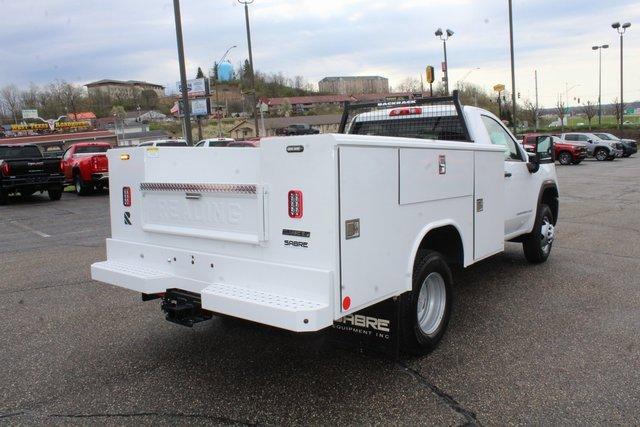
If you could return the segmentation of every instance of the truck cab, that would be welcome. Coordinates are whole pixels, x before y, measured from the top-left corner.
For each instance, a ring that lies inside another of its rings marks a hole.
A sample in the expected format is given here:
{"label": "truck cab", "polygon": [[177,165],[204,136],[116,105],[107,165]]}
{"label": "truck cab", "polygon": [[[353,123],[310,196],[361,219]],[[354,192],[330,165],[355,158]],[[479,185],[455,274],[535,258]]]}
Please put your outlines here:
{"label": "truck cab", "polygon": [[298,332],[337,331],[398,343],[402,351],[419,355],[432,351],[443,336],[451,313],[453,266],[467,267],[504,250],[504,241],[522,242],[525,258],[534,263],[544,262],[551,253],[559,207],[551,141],[528,155],[505,126],[491,112],[459,104],[456,92],[453,97],[346,105],[339,133],[268,138],[256,149],[195,150],[181,147],[125,148],[108,151],[111,172],[110,208],[112,236],[107,241],[107,260],[92,265],[93,279],[139,292],[145,300],[159,299],[168,320],[188,326],[220,314]]}

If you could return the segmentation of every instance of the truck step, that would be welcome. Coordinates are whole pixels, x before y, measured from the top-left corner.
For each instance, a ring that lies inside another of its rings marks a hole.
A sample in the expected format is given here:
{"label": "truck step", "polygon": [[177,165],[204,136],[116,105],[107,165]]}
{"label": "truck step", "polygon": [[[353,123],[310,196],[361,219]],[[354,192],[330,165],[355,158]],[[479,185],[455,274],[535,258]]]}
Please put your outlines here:
{"label": "truck step", "polygon": [[127,282],[127,288],[146,294],[151,294],[165,291],[169,287],[170,279],[174,276],[157,270],[121,262],[117,261],[105,261],[96,263],[91,266],[92,279],[115,285],[120,285]]}
{"label": "truck step", "polygon": [[316,331],[332,325],[333,319],[329,304],[295,297],[281,295],[234,285],[215,283],[201,290],[202,309],[237,317],[297,332]]}

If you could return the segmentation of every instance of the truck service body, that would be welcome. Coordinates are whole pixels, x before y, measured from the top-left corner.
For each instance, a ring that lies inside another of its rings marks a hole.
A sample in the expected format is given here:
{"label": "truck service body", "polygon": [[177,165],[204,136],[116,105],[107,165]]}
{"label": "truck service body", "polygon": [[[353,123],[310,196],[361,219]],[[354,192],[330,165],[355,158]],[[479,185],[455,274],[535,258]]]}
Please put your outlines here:
{"label": "truck service body", "polygon": [[[408,339],[405,350],[419,353],[431,350],[442,335],[450,312],[450,263],[465,267],[504,250],[504,240],[521,240],[541,246],[531,260],[544,261],[551,247],[558,207],[554,163],[533,162],[492,114],[471,106],[459,109],[459,118],[468,130],[468,141],[435,140],[347,133],[379,120],[366,112],[351,120],[346,133],[268,138],[256,149],[231,148],[203,150],[174,147],[129,148],[109,150],[112,237],[107,240],[107,260],[92,265],[93,279],[139,292],[147,299],[161,297],[168,319],[189,325],[219,313],[297,332],[320,331],[346,318],[352,323],[361,310],[389,300],[407,299],[404,310],[413,320],[403,320],[404,330],[418,324],[425,339]],[[412,119],[455,116],[456,109],[438,111],[426,105]],[[512,139],[512,152],[506,151],[494,129],[487,129],[487,119]],[[385,321],[360,315],[364,327],[385,330]],[[394,107],[383,105],[379,111],[386,120],[405,120],[404,114],[393,114]],[[553,213],[541,218],[539,206],[547,206]],[[416,281],[423,274],[426,287]]]}

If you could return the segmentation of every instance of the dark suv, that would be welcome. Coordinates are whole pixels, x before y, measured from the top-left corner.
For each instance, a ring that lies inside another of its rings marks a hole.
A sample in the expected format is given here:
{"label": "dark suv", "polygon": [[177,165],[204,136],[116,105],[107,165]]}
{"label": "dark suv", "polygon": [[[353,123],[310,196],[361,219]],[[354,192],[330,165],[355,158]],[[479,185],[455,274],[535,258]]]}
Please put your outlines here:
{"label": "dark suv", "polygon": [[319,130],[313,128],[307,124],[293,124],[284,128],[278,129],[276,133],[278,135],[285,135],[287,136],[296,135],[319,134]]}
{"label": "dark suv", "polygon": [[637,144],[635,140],[625,139],[621,139],[610,133],[595,133],[595,135],[604,140],[618,142],[622,144],[623,148],[623,157],[629,157],[637,152]]}

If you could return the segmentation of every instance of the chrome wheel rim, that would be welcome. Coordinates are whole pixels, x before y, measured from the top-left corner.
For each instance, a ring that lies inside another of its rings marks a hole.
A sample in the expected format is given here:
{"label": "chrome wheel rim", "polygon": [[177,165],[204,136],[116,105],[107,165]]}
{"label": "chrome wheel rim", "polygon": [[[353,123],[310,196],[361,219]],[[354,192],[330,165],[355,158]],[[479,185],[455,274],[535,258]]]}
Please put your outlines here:
{"label": "chrome wheel rim", "polygon": [[444,279],[440,273],[432,272],[426,277],[422,283],[418,297],[417,306],[417,316],[418,324],[421,330],[425,335],[430,336],[434,335],[439,329],[443,319],[446,306],[446,288]]}
{"label": "chrome wheel rim", "polygon": [[596,153],[596,158],[599,160],[603,160],[607,157],[605,152],[602,150],[601,150]]}
{"label": "chrome wheel rim", "polygon": [[76,193],[80,193],[81,191],[81,186],[79,180],[80,179],[76,179],[75,184]]}
{"label": "chrome wheel rim", "polygon": [[555,229],[553,225],[548,217],[544,217],[542,222],[541,231],[541,249],[545,254],[549,252],[555,237]]}
{"label": "chrome wheel rim", "polygon": [[565,165],[569,164],[571,160],[570,155],[566,154],[567,153],[562,153],[560,157],[560,163],[564,165]]}

